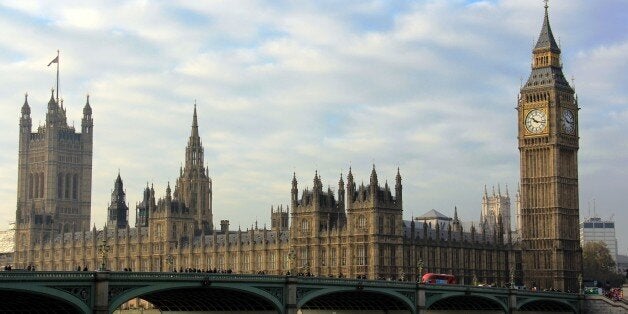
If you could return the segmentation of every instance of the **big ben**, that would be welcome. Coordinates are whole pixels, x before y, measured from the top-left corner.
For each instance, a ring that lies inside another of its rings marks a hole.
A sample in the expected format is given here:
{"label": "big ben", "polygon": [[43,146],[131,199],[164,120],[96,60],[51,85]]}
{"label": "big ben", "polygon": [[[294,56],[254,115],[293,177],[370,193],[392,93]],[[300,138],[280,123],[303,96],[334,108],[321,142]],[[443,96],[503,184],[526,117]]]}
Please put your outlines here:
{"label": "big ben", "polygon": [[518,102],[518,136],[520,156],[522,239],[524,281],[526,285],[546,289],[552,288],[567,291],[578,291],[578,278],[582,268],[582,252],[579,242],[578,222],[579,218],[577,151],[579,147],[578,122],[578,105],[574,90],[564,77],[560,55],[561,51],[553,35],[549,21],[547,0],[544,19],[540,35],[533,50],[532,71],[526,83],[521,89]]}

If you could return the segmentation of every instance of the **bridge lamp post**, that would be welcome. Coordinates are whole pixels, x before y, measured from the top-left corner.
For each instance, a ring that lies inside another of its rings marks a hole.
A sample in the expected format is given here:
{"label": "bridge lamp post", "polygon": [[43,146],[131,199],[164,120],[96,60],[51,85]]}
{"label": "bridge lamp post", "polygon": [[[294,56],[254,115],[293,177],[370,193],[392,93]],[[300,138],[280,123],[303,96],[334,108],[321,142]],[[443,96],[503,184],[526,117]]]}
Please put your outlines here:
{"label": "bridge lamp post", "polygon": [[515,285],[515,269],[514,265],[511,265],[510,270],[510,285],[511,289],[514,289]]}
{"label": "bridge lamp post", "polygon": [[295,263],[296,257],[296,253],[294,249],[295,248],[291,248],[288,254],[288,259],[290,263],[290,274],[294,276]]}
{"label": "bridge lamp post", "polygon": [[105,271],[106,269],[106,262],[108,257],[108,253],[110,249],[110,247],[107,243],[107,237],[106,233],[103,233],[103,239],[102,243],[98,246],[101,257],[102,263],[101,261],[100,271]]}
{"label": "bridge lamp post", "polygon": [[418,277],[419,283],[422,279],[422,275],[424,264],[423,260],[421,259],[419,259],[418,262],[418,267],[417,265],[418,271]]}
{"label": "bridge lamp post", "polygon": [[169,271],[173,271],[174,258],[173,257],[170,253],[166,258],[166,261],[169,266],[168,272]]}

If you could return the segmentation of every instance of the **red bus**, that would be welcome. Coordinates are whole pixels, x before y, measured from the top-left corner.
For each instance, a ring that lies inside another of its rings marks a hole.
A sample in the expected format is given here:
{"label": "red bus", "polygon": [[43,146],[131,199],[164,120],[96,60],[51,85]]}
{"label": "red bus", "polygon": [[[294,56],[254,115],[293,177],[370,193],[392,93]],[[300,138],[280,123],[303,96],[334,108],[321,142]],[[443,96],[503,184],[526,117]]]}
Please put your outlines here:
{"label": "red bus", "polygon": [[454,275],[446,274],[425,273],[422,277],[421,283],[428,284],[435,284],[439,285],[452,284],[456,284],[456,279]]}

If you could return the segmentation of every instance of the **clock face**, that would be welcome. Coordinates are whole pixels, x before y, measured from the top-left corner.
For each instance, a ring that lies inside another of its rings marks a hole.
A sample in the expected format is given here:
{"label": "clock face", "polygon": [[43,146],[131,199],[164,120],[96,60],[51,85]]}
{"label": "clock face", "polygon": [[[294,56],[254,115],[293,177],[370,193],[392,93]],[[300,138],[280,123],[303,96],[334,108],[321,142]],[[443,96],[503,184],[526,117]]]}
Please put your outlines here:
{"label": "clock face", "polygon": [[575,131],[575,118],[574,114],[571,110],[567,109],[563,109],[561,119],[561,123],[562,129],[565,133],[569,134],[573,134]]}
{"label": "clock face", "polygon": [[542,110],[538,109],[534,109],[528,113],[525,119],[525,126],[528,132],[535,134],[541,133],[546,127],[547,123],[547,117],[546,113]]}

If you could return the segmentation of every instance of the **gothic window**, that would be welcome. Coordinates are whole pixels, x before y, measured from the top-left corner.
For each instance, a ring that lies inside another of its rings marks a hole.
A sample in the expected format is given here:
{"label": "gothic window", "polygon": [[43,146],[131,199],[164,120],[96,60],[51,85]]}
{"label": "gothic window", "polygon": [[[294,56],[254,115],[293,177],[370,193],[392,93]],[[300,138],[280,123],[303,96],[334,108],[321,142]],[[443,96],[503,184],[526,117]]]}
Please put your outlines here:
{"label": "gothic window", "polygon": [[57,186],[58,198],[62,198],[63,196],[62,192],[63,188],[63,174],[61,173],[58,174]]}
{"label": "gothic window", "polygon": [[274,252],[271,252],[269,255],[269,267],[267,268],[273,269],[271,270],[277,269],[276,260],[276,256]]}
{"label": "gothic window", "polygon": [[66,199],[70,197],[70,188],[71,178],[70,174],[66,174],[65,183],[65,197]]}
{"label": "gothic window", "polygon": [[304,234],[308,234],[309,232],[310,227],[309,220],[307,219],[303,219],[301,223],[301,229]]}
{"label": "gothic window", "polygon": [[72,194],[73,199],[77,199],[78,197],[78,175],[76,174],[74,174],[73,179],[73,183]]}
{"label": "gothic window", "polygon": [[262,266],[262,254],[258,252],[254,252],[255,256],[255,263],[254,268],[255,270],[259,270],[263,269]]}
{"label": "gothic window", "polygon": [[157,237],[161,237],[162,235],[162,224],[157,224],[156,227],[156,235]]}
{"label": "gothic window", "polygon": [[245,253],[244,254],[242,263],[242,267],[244,271],[249,271],[250,269],[250,259],[249,254]]}
{"label": "gothic window", "polygon": [[29,192],[28,193],[28,197],[32,199],[33,197],[33,192],[34,188],[33,184],[33,174],[30,174],[29,177],[29,181],[28,188]]}
{"label": "gothic window", "polygon": [[359,245],[357,246],[356,259],[356,265],[361,266],[366,265],[366,250],[364,245]]}
{"label": "gothic window", "polygon": [[378,222],[378,226],[379,234],[383,234],[384,232],[384,219],[383,217],[379,217]]}
{"label": "gothic window", "polygon": [[237,256],[233,255],[229,257],[230,262],[228,266],[227,264],[227,268],[229,269],[236,270],[236,268],[240,268],[235,266],[237,266],[237,262],[236,257]]}
{"label": "gothic window", "polygon": [[172,229],[172,237],[175,238],[177,237],[177,232],[176,234],[177,227],[176,229],[176,224],[173,224]]}
{"label": "gothic window", "polygon": [[288,252],[284,253],[282,258],[283,266],[282,268],[285,270],[288,270],[290,267],[289,262],[290,264],[290,259],[288,257]]}
{"label": "gothic window", "polygon": [[391,215],[389,218],[389,234],[395,234],[395,219],[394,215]]}
{"label": "gothic window", "polygon": [[330,252],[330,265],[333,266],[337,266],[337,252],[335,248],[332,248]]}
{"label": "gothic window", "polygon": [[224,269],[224,257],[223,255],[219,255],[218,258],[218,268],[220,269]]}
{"label": "gothic window", "polygon": [[308,261],[308,248],[306,247],[302,247],[300,250],[299,262],[299,266],[302,267],[309,266]]}
{"label": "gothic window", "polygon": [[39,188],[40,192],[39,193],[39,197],[42,198],[44,197],[44,174],[42,173],[40,173],[39,178],[40,176]]}
{"label": "gothic window", "polygon": [[360,229],[365,229],[366,227],[366,219],[363,215],[359,215],[357,219],[357,228]]}
{"label": "gothic window", "polygon": [[380,266],[386,266],[386,252],[385,248],[381,247],[380,246],[379,253],[379,260]]}
{"label": "gothic window", "polygon": [[324,247],[321,251],[321,266],[326,266],[327,254],[326,248],[325,250]]}
{"label": "gothic window", "polygon": [[38,174],[34,174],[34,197],[37,198],[39,197],[39,178]]}
{"label": "gothic window", "polygon": [[347,250],[346,248],[342,248],[341,251],[341,266],[346,266],[347,262]]}

